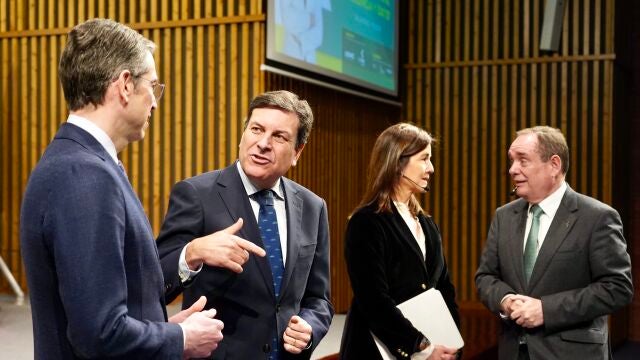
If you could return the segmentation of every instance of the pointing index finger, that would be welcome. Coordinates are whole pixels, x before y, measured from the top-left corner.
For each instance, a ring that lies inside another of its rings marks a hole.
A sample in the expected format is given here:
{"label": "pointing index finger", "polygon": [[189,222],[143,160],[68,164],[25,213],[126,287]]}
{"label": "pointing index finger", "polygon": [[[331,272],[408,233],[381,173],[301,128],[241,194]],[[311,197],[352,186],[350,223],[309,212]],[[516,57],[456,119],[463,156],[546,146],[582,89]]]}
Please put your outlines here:
{"label": "pointing index finger", "polygon": [[244,239],[237,237],[236,239],[236,243],[242,248],[247,251],[263,258],[266,254],[265,250],[253,243]]}

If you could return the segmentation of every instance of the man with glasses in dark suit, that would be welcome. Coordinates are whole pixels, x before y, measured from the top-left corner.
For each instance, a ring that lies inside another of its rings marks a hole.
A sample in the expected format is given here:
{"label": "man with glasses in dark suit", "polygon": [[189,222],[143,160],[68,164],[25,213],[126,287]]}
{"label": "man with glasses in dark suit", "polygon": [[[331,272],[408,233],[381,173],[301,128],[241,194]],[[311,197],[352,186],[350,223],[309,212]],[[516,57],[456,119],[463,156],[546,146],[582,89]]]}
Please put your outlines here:
{"label": "man with glasses in dark suit", "polygon": [[159,83],[152,54],[155,45],[130,28],[110,20],[92,19],[71,29],[59,63],[59,75],[70,113],[31,174],[23,199],[20,228],[22,252],[30,291],[36,359],[115,358],[140,359],[173,359],[208,356],[222,338],[222,322],[213,318],[216,310],[201,311],[207,299],[200,299],[190,308],[167,320],[162,273],[152,230],[138,197],[134,192],[117,156],[129,143],[143,139],[151,117],[165,86]]}

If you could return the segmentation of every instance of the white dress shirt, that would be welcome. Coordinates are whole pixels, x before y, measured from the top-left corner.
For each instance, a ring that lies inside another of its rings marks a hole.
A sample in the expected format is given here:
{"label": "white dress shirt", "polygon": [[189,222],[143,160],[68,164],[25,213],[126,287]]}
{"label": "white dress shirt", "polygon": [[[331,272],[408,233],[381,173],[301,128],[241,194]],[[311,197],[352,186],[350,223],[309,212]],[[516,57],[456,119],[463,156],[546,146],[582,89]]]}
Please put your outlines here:
{"label": "white dress shirt", "polygon": [[[280,238],[283,264],[286,264],[287,248],[287,225],[286,206],[284,198],[284,192],[281,186],[281,179],[278,179],[275,184],[271,189],[275,192],[274,201],[274,206],[278,223],[278,230]],[[254,199],[253,195],[261,190],[251,183],[238,161],[236,164],[242,182],[249,199],[257,223],[258,220],[260,204]],[[179,260],[179,272],[180,278],[183,283],[188,281],[201,271],[202,265],[194,271],[190,269],[186,261],[186,248],[188,245],[182,248]]]}

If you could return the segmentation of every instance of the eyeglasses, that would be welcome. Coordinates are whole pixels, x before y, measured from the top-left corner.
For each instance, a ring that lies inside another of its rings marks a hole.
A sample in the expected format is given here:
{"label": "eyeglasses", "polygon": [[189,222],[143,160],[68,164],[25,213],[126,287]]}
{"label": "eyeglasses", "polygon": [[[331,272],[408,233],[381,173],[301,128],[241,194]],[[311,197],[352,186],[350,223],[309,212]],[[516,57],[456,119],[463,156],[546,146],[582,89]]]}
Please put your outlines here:
{"label": "eyeglasses", "polygon": [[154,81],[138,76],[138,78],[146,81],[150,83],[151,84],[156,101],[159,101],[163,94],[165,86],[165,84],[159,83],[156,81]]}

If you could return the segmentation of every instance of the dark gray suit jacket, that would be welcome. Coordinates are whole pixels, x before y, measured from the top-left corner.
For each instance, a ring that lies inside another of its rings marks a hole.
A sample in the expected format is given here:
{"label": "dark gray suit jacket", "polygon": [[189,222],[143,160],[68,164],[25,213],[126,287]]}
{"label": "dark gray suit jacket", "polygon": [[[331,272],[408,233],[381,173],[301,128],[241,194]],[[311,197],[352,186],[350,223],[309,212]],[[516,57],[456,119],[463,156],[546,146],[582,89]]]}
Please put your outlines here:
{"label": "dark gray suit jacket", "polygon": [[22,251],[30,293],[36,359],[109,358],[147,359],[180,359],[183,351],[183,335],[179,325],[166,323],[163,278],[152,231],[142,206],[126,177],[106,151],[89,133],[74,125],[64,123],[30,176],[22,205],[20,230]]}
{"label": "dark gray suit jacket", "polygon": [[[202,295],[207,295],[207,308],[214,307],[217,311],[217,318],[224,322],[223,340],[212,356],[216,359],[266,359],[270,348],[271,339],[277,332],[282,358],[306,359],[328,330],[334,311],[330,303],[329,234],[326,203],[312,192],[283,176],[282,180],[285,196],[288,231],[287,257],[280,299],[276,301],[270,267],[267,259],[251,255],[240,275],[225,269],[205,266],[201,272],[184,291],[183,307],[188,307]],[[172,191],[168,211],[161,232],[157,241],[166,282],[168,301],[184,290],[178,274],[179,254],[184,246],[195,238],[205,236],[230,226],[241,217],[245,223],[237,235],[264,248],[257,223],[235,163],[227,168],[203,174],[177,183]],[[313,346],[298,356],[289,355],[282,347],[282,335],[292,315],[298,315],[307,321],[313,329]]]}
{"label": "dark gray suit jacket", "polygon": [[627,253],[622,224],[618,213],[612,208],[594,199],[577,193],[568,186],[539,252],[529,284],[525,286],[523,271],[523,250],[528,204],[524,199],[519,199],[497,209],[488,234],[488,238],[476,275],[476,283],[481,301],[494,313],[500,313],[500,300],[509,293],[518,293],[541,299],[545,325],[532,329],[524,329],[511,320],[502,321],[503,330],[499,338],[499,355],[501,359],[515,359],[518,352],[519,340],[526,340],[531,359],[604,359],[610,357],[607,320],[607,315],[630,303],[633,292],[630,257]]}

